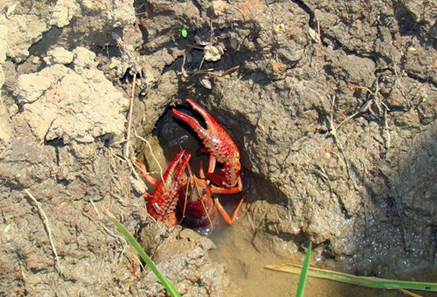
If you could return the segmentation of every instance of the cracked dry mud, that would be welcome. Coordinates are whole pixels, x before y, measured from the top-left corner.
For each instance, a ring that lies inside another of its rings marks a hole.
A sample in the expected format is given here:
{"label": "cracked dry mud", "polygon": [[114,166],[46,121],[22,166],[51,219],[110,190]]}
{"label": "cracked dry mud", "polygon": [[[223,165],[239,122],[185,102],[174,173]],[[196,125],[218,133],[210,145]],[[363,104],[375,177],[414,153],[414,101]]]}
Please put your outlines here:
{"label": "cracked dry mud", "polygon": [[[295,287],[295,277],[263,271],[264,264],[301,259],[300,252],[309,239],[315,247],[314,264],[359,274],[397,278],[420,278],[436,281],[437,261],[437,26],[433,1],[263,1],[259,0],[215,1],[76,0],[34,1],[4,0],[0,7],[0,296],[165,296],[164,290],[147,268],[142,269],[132,251],[128,248],[103,213],[109,209],[135,234],[163,271],[186,296],[288,296]],[[248,200],[236,226],[221,229],[208,238],[184,227],[169,229],[149,219],[142,196],[147,186],[134,173],[124,154],[128,111],[134,75],[136,81],[128,159],[146,158],[153,172],[159,171],[141,137],[148,139],[162,167],[180,145],[198,151],[199,145],[192,135],[168,116],[168,107],[190,97],[198,99],[230,133],[241,149]],[[308,288],[310,296],[375,296],[403,296],[398,292],[379,293],[315,280]],[[33,201],[23,192],[27,189],[37,199],[48,218],[63,274],[55,269],[54,256],[41,214]],[[182,39],[180,29],[186,27],[189,35]]]}

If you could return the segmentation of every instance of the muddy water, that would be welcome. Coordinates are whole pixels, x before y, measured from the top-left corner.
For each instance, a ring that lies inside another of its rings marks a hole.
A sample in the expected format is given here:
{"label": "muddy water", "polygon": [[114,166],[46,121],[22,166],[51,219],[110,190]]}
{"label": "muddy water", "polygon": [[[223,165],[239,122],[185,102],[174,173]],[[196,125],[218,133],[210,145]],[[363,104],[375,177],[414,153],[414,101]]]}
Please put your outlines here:
{"label": "muddy water", "polygon": [[287,292],[293,291],[293,282],[290,281],[290,275],[283,273],[276,273],[262,268],[266,265],[271,264],[279,264],[290,260],[278,256],[270,252],[266,251],[259,252],[251,243],[253,233],[248,227],[248,218],[244,217],[231,227],[225,227],[220,230],[216,231],[210,237],[218,247],[210,253],[211,257],[216,261],[225,264],[227,273],[235,284],[240,289],[234,294],[242,296],[291,296]]}
{"label": "muddy water", "polygon": [[[303,258],[301,253],[290,253],[289,257],[282,257],[277,255],[268,248],[266,242],[264,248],[258,240],[256,249],[252,243],[254,235],[248,215],[243,213],[239,221],[231,227],[223,227],[211,235],[211,239],[216,243],[217,249],[213,250],[210,254],[213,259],[226,265],[226,270],[228,274],[237,287],[236,292],[231,292],[229,296],[240,296],[263,297],[267,296],[280,297],[286,297],[295,296],[298,280],[298,276],[290,274],[272,271],[264,268],[267,264],[302,263]],[[305,296],[318,297],[344,297],[348,296],[361,297],[381,296],[388,297],[407,296],[399,291],[380,290],[364,288],[330,281],[310,278],[305,291]],[[318,263],[318,266],[323,267],[323,263]]]}

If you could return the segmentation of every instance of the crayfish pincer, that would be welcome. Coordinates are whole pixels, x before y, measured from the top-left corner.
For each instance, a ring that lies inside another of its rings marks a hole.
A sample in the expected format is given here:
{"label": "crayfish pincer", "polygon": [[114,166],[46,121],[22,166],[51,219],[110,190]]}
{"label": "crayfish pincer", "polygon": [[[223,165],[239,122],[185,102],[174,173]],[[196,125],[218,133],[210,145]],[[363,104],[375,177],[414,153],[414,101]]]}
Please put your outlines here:
{"label": "crayfish pincer", "polygon": [[[208,180],[213,184],[212,188],[214,193],[221,194],[234,194],[242,192],[242,182],[240,174],[241,170],[240,155],[239,149],[233,140],[220,124],[204,109],[192,99],[187,99],[186,102],[197,112],[203,117],[206,125],[206,129],[194,118],[175,109],[172,109],[173,116],[182,121],[191,127],[201,140],[206,149],[210,154],[207,176]],[[217,172],[215,172],[216,162],[222,163],[223,167]]]}

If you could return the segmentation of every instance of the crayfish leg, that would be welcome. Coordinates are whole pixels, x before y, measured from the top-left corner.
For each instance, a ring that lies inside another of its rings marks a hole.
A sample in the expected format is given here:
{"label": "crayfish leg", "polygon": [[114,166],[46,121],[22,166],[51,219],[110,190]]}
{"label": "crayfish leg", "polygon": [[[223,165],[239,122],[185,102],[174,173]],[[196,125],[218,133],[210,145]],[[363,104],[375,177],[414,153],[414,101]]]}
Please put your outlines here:
{"label": "crayfish leg", "polygon": [[216,157],[214,155],[210,155],[208,167],[208,173],[210,174],[214,172],[215,171],[216,163]]}
{"label": "crayfish leg", "polygon": [[[243,189],[243,186],[241,176],[240,176],[237,181],[237,183],[235,187],[230,188],[220,187],[212,185],[211,188],[212,193],[215,194],[231,194],[229,195],[241,193]],[[211,177],[211,175],[208,176]]]}
{"label": "crayfish leg", "polygon": [[159,181],[151,176],[149,174],[146,169],[144,164],[138,160],[136,160],[135,163],[136,166],[139,170],[145,180],[153,186],[155,186],[157,185]]}
{"label": "crayfish leg", "polygon": [[171,227],[174,227],[179,224],[176,213],[174,212],[172,212],[168,214],[165,221],[166,224]]}
{"label": "crayfish leg", "polygon": [[220,202],[218,198],[214,198],[214,202],[217,209],[224,220],[228,225],[232,225],[238,218],[238,214],[244,201],[244,197],[242,198],[241,198],[238,204],[235,208],[232,213],[232,216],[229,216],[229,215]]}

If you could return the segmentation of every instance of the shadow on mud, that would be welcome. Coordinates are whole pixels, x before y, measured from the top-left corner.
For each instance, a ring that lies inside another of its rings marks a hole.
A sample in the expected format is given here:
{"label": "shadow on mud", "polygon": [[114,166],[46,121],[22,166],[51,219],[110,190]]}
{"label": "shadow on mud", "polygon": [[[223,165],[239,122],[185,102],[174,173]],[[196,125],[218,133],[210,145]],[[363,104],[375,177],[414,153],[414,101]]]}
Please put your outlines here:
{"label": "shadow on mud", "polygon": [[410,275],[435,272],[437,268],[437,183],[437,130],[435,124],[431,124],[415,138],[410,145],[402,146],[397,153],[399,161],[388,170],[381,166],[375,167],[372,175],[382,177],[384,184],[376,184],[366,179],[353,167],[356,176],[361,177],[360,182],[367,190],[369,201],[367,207],[365,232],[359,240],[357,248],[357,259],[367,259],[367,267],[363,267],[357,271],[364,271],[368,274],[373,275],[383,274],[393,277],[406,277]]}

